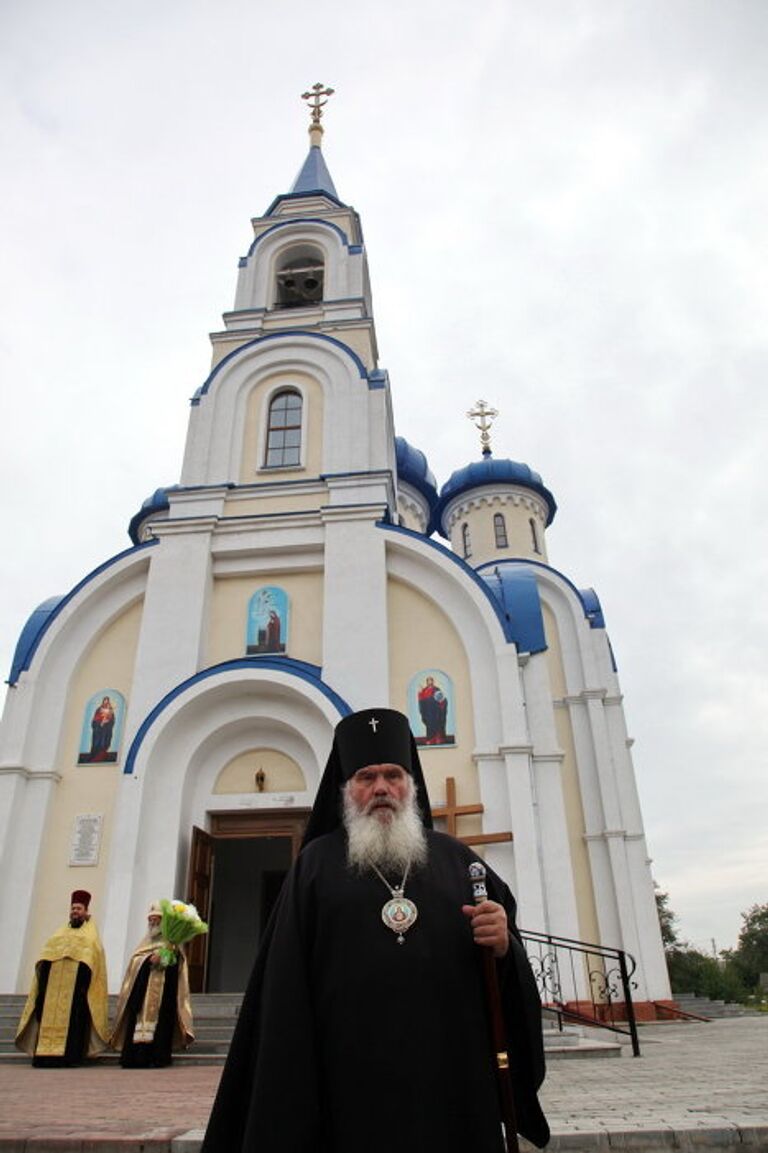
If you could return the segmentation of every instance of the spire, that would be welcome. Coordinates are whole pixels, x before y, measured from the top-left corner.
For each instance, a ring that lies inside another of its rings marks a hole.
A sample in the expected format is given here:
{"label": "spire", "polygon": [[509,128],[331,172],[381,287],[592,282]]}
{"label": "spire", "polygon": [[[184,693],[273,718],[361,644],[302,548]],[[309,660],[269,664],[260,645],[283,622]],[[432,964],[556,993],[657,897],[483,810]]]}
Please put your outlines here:
{"label": "spire", "polygon": [[308,101],[311,114],[311,122],[309,127],[310,145],[309,152],[299,173],[290,190],[291,195],[314,193],[327,193],[338,201],[338,195],[321,151],[321,141],[324,130],[321,123],[322,111],[334,90],[317,83],[310,90],[302,94],[302,99]]}

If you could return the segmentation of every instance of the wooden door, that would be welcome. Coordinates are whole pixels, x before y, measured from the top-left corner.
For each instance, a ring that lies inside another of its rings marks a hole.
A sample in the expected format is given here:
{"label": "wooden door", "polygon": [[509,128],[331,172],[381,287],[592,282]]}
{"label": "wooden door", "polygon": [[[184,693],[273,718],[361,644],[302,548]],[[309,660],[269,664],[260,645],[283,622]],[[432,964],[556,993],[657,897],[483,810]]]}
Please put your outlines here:
{"label": "wooden door", "polygon": [[[195,905],[202,919],[208,923],[210,917],[211,907],[212,878],[214,863],[214,837],[196,826],[192,829],[192,838],[187,891],[189,900]],[[205,985],[208,945],[208,934],[203,934],[194,938],[187,948],[190,992],[204,992]]]}

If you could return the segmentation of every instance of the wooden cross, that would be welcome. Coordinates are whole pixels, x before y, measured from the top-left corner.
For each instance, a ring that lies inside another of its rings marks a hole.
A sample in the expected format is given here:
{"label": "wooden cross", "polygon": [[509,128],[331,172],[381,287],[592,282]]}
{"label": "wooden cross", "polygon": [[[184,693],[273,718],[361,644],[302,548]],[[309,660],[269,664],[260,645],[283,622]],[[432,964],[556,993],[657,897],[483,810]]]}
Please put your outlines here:
{"label": "wooden cross", "polygon": [[488,834],[478,834],[463,836],[459,836],[457,830],[457,822],[459,817],[463,816],[483,814],[484,810],[484,805],[464,805],[460,806],[456,804],[456,792],[455,777],[446,777],[446,805],[432,808],[432,818],[446,818],[446,831],[467,845],[477,845],[508,842],[513,841],[513,835],[511,831]]}
{"label": "wooden cross", "polygon": [[333,88],[325,88],[319,82],[312,86],[312,90],[303,93],[301,98],[311,103],[309,105],[311,112],[313,125],[319,125],[322,114],[322,108],[327,104],[327,100],[321,100],[321,96],[329,97],[334,94]]}
{"label": "wooden cross", "polygon": [[475,407],[466,414],[468,418],[474,421],[475,425],[481,433],[481,444],[483,456],[491,456],[490,437],[490,429],[493,421],[498,415],[498,411],[481,399],[477,401]]}

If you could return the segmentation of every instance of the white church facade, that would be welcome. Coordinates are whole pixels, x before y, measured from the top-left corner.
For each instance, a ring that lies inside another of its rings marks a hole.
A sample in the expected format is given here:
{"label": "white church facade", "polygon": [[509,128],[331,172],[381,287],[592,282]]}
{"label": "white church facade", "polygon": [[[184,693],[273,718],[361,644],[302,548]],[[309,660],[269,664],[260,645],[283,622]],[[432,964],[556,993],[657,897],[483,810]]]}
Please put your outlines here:
{"label": "white church facade", "polygon": [[523,464],[485,454],[438,487],[422,453],[395,435],[389,378],[379,365],[366,258],[357,212],[339,199],[322,155],[319,111],[310,130],[310,151],[293,187],[253,222],[254,240],[240,264],[234,307],[213,339],[213,368],[193,398],[180,483],[154,492],[130,523],[131,546],[32,613],[16,648],[0,735],[0,990],[24,991],[39,947],[61,919],[73,888],[90,890],[115,989],[151,901],[160,896],[192,897],[211,921],[211,934],[191,967],[196,989],[242,989],[271,900],[297,848],[339,718],[357,708],[388,704],[410,716],[438,823],[471,840],[514,890],[522,928],[627,950],[637,961],[635,998],[645,1004],[670,997],[642,820],[616,670],[597,596],[578,589],[548,562],[546,532],[557,506],[538,474]]}

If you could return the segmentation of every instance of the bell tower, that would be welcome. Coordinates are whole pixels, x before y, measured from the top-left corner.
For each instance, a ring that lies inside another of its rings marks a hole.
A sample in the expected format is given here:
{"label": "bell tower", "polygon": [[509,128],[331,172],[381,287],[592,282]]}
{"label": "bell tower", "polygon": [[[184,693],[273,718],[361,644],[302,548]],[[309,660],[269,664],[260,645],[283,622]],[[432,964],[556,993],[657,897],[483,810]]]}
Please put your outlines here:
{"label": "bell tower", "polygon": [[223,315],[224,329],[212,334],[212,372],[193,398],[181,486],[271,486],[326,480],[340,474],[378,474],[375,499],[385,516],[393,516],[395,463],[394,432],[387,375],[379,367],[367,260],[358,213],[340,199],[321,150],[323,110],[334,90],[317,83],[303,97],[310,107],[309,151],[290,190],[277,196],[263,215],[252,219],[253,241],[240,261],[233,309]]}
{"label": "bell tower", "polygon": [[317,84],[302,97],[311,101],[310,149],[289,193],[277,196],[263,216],[252,219],[254,238],[247,254],[240,261],[234,310],[224,316],[227,332],[214,337],[214,345],[231,348],[233,333],[254,334],[288,328],[305,328],[334,335],[351,343],[369,366],[374,367],[377,355],[367,263],[358,213],[340,200],[322,153],[322,110],[333,90]]}

